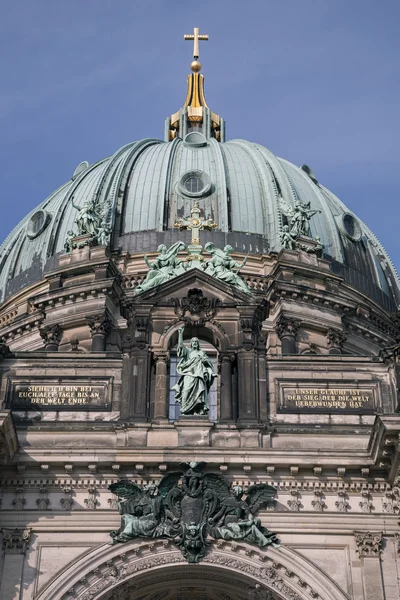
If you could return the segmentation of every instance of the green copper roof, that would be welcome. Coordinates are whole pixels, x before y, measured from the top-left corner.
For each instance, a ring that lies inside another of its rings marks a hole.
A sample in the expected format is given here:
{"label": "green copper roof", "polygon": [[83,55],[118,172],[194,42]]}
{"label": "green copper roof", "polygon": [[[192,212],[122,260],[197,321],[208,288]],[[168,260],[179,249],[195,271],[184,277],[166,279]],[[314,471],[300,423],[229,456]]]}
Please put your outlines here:
{"label": "green copper roof", "polygon": [[[37,281],[59,253],[63,252],[67,232],[72,229],[77,212],[71,201],[80,206],[91,197],[104,206],[107,219],[113,230],[112,245],[129,249],[136,235],[135,252],[140,250],[139,233],[173,231],[176,218],[189,214],[194,198],[198,201],[205,217],[211,217],[218,225],[218,231],[255,234],[264,240],[268,250],[279,251],[281,247],[279,236],[288,213],[296,201],[310,202],[311,208],[321,211],[310,220],[311,235],[320,236],[327,255],[339,263],[358,272],[391,297],[398,292],[398,281],[388,256],[371,231],[329,191],[320,184],[305,170],[277,157],[263,146],[242,140],[233,140],[221,143],[212,138],[206,139],[200,134],[190,133],[185,142],[178,138],[168,143],[150,138],[126,145],[110,157],[90,166],[80,166],[77,174],[25,217],[6,239],[0,250],[0,286],[3,298],[33,281]],[[357,241],[346,230],[344,218],[347,213],[346,219],[359,233]],[[196,187],[191,191],[186,188],[186,180]]]}

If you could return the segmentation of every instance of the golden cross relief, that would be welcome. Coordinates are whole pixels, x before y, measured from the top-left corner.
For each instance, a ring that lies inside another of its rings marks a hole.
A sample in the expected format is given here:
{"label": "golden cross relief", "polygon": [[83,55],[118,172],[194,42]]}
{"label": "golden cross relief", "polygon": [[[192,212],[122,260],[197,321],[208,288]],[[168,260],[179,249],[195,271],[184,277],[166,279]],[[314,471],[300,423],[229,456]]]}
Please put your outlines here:
{"label": "golden cross relief", "polygon": [[199,34],[199,28],[194,28],[194,33],[192,34],[185,34],[184,36],[184,40],[190,41],[194,41],[193,56],[196,61],[199,57],[199,41],[207,41],[209,38],[208,34]]}
{"label": "golden cross relief", "polygon": [[191,241],[191,245],[195,246],[200,244],[200,230],[211,230],[217,226],[211,218],[207,219],[201,219],[201,210],[199,206],[197,200],[192,207],[190,217],[182,218],[177,219],[173,227],[178,227],[180,231],[185,230],[191,230],[192,236]]}

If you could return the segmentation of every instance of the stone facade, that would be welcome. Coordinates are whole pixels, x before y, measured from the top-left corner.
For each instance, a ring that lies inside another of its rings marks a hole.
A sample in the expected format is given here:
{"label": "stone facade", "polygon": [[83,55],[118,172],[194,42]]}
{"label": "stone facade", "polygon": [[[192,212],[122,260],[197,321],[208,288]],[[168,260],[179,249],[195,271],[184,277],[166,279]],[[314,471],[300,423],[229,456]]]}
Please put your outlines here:
{"label": "stone facade", "polygon": [[[1,307],[2,329],[1,387],[0,456],[2,461],[0,526],[2,530],[1,599],[31,598],[46,600],[130,598],[139,589],[146,600],[186,598],[262,599],[393,600],[399,598],[400,430],[397,351],[398,323],[386,312],[333,274],[327,261],[301,251],[250,257],[242,276],[253,291],[250,296],[195,269],[137,297],[133,291],[146,273],[142,256],[111,257],[107,249],[86,247],[59,258],[58,266],[35,286],[21,291]],[[168,540],[138,540],[112,547],[109,533],[120,525],[116,499],[107,487],[121,478],[142,484],[158,480],[181,462],[206,461],[210,472],[221,473],[234,484],[271,483],[277,490],[276,500],[259,514],[263,524],[278,533],[282,548],[262,550],[248,544],[219,540],[211,544],[198,570],[187,564]],[[196,336],[215,350],[216,418],[170,418],[170,381],[178,328],[185,325],[185,337]]]}

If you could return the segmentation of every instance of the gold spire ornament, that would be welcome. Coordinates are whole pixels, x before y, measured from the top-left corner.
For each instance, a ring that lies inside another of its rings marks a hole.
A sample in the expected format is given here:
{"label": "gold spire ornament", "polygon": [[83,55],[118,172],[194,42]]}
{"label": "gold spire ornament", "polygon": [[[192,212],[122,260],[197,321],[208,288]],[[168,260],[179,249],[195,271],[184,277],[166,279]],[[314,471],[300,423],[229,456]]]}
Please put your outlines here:
{"label": "gold spire ornament", "polygon": [[190,66],[192,72],[188,75],[187,82],[187,94],[183,107],[169,117],[166,124],[166,141],[171,141],[178,137],[184,139],[187,134],[195,131],[203,134],[207,139],[214,138],[218,141],[224,141],[225,137],[225,133],[224,122],[219,115],[213,112],[207,105],[204,90],[204,76],[200,73],[202,66],[198,59],[200,54],[199,47],[200,41],[207,41],[209,38],[208,34],[199,34],[199,28],[195,27],[193,33],[184,35],[184,41],[193,41],[193,60]]}
{"label": "gold spire ornament", "polygon": [[179,228],[180,231],[187,230],[191,230],[191,244],[188,246],[189,256],[187,260],[198,260],[202,262],[203,258],[201,255],[202,246],[200,244],[200,230],[211,230],[218,226],[211,218],[207,219],[201,219],[201,210],[197,201],[195,201],[190,213],[190,217],[182,218],[177,219],[173,227]]}
{"label": "gold spire ornament", "polygon": [[209,37],[208,34],[199,34],[199,28],[194,28],[194,34],[184,34],[184,40],[189,41],[194,41],[193,52],[193,56],[194,60],[190,66],[191,70],[195,73],[197,73],[201,70],[202,66],[198,59],[199,57],[199,41],[208,41]]}

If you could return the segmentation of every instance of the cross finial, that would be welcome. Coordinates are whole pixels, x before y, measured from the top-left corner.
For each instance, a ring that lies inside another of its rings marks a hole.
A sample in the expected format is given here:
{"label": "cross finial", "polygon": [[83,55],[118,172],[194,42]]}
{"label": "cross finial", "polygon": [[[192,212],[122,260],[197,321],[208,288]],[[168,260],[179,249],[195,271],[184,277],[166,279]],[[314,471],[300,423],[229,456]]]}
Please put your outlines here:
{"label": "cross finial", "polygon": [[201,217],[201,210],[196,200],[191,210],[191,216],[184,218],[178,218],[173,226],[180,229],[180,231],[188,229],[191,230],[191,243],[188,248],[190,256],[189,256],[188,260],[195,258],[202,260],[200,256],[202,248],[200,244],[200,230],[211,230],[217,226],[210,217],[208,220]]}
{"label": "cross finial", "polygon": [[184,36],[184,40],[194,41],[193,56],[196,61],[199,57],[199,41],[207,41],[209,38],[208,34],[199,34],[199,28],[194,28],[194,33],[192,34],[185,34]]}

